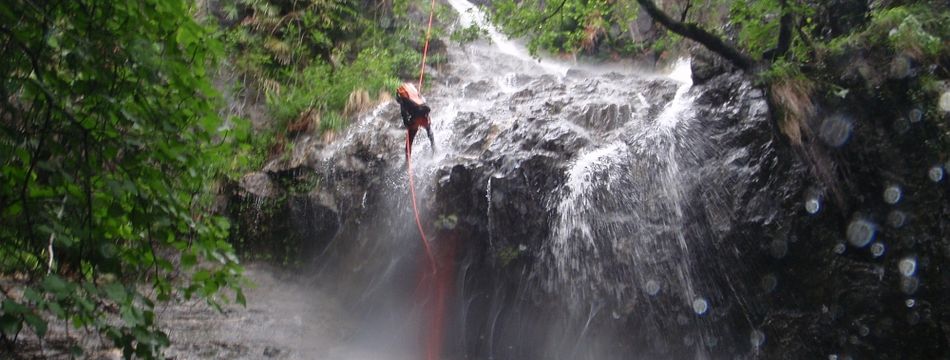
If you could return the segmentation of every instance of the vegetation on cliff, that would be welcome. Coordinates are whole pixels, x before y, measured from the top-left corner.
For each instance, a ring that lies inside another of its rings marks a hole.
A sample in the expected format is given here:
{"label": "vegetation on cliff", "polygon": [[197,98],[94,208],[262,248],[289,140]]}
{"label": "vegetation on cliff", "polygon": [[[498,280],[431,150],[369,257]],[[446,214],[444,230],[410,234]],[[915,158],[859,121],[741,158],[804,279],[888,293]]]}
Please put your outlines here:
{"label": "vegetation on cliff", "polygon": [[[245,104],[264,103],[270,121],[262,127],[264,143],[254,148],[272,148],[271,155],[279,155],[290,142],[285,140],[300,133],[332,133],[341,129],[349,118],[377,101],[386,100],[400,80],[413,78],[421,60],[421,44],[426,28],[421,16],[428,13],[428,2],[416,0],[376,1],[324,0],[284,1],[278,0],[222,0],[212,12],[220,25],[228,56],[224,69],[237,75],[232,85]],[[444,61],[444,56],[438,55],[429,58],[430,65]]]}
{"label": "vegetation on cliff", "polygon": [[[43,2],[16,0],[0,3],[0,131],[0,245],[0,354],[17,352],[25,336],[41,341],[54,324],[96,331],[122,351],[126,357],[158,358],[169,337],[156,325],[156,306],[163,302],[202,298],[215,307],[223,301],[244,302],[240,264],[228,239],[230,222],[214,212],[220,182],[261,166],[272,144],[284,146],[283,138],[299,133],[337,130],[370,100],[367,91],[379,91],[416,72],[424,24],[417,20],[428,8],[428,1],[363,2],[348,0],[223,0],[219,1],[149,0],[130,2],[89,1]],[[257,126],[234,110],[234,99],[265,105],[268,120]]]}
{"label": "vegetation on cliff", "polygon": [[[228,298],[219,290],[231,288],[236,301],[244,301],[239,285],[241,270],[227,241],[228,221],[211,213],[214,179],[232,171],[231,153],[247,136],[246,126],[236,119],[219,118],[217,96],[206,70],[222,53],[221,44],[210,36],[213,30],[192,20],[193,8],[184,1],[145,1],[129,3],[90,1],[42,2],[20,0],[0,3],[0,70],[0,153],[4,154],[0,168],[0,265],[2,300],[0,316],[0,342],[8,352],[15,349],[18,336],[28,330],[43,339],[50,315],[76,328],[93,328],[123,350],[126,356],[153,357],[169,340],[156,325],[155,301],[169,301],[178,296],[203,298],[213,304]],[[188,278],[175,279],[184,271]]]}
{"label": "vegetation on cliff", "polygon": [[[527,36],[531,50],[596,57],[633,57],[651,55],[658,59],[664,57],[670,45],[688,39],[719,55],[733,66],[755,76],[761,86],[767,90],[777,127],[793,145],[817,141],[817,124],[810,124],[823,106],[878,97],[896,109],[914,104],[924,120],[937,130],[935,136],[925,139],[935,150],[950,151],[950,126],[941,120],[945,111],[937,106],[950,73],[950,27],[950,11],[942,1],[864,1],[758,0],[754,1],[682,0],[621,2],[607,1],[567,0],[550,2],[533,0],[494,0],[494,18],[510,35]],[[833,187],[836,180],[817,174]]]}

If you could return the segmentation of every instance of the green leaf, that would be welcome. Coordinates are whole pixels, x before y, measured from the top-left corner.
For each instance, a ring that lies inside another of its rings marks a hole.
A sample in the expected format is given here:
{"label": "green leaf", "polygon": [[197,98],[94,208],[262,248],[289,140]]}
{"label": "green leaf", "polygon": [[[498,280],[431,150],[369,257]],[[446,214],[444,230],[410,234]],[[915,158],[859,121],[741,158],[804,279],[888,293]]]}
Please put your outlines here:
{"label": "green leaf", "polygon": [[125,323],[130,327],[134,327],[140,325],[142,322],[142,318],[135,313],[135,308],[130,306],[122,307],[120,311],[121,317]]}
{"label": "green leaf", "polygon": [[189,252],[184,254],[183,254],[181,258],[181,264],[185,269],[190,268],[194,266],[197,262],[197,258],[195,254]]}
{"label": "green leaf", "polygon": [[105,286],[104,290],[108,298],[118,303],[124,303],[129,299],[128,294],[125,288],[122,284],[118,283],[113,283]]}
{"label": "green leaf", "polygon": [[68,284],[61,278],[54,274],[53,275],[49,275],[42,281],[42,285],[46,291],[59,296],[63,296],[67,295],[70,290]]}
{"label": "green leaf", "polygon": [[50,302],[48,303],[47,304],[47,308],[58,318],[66,318],[66,312],[58,302]]}
{"label": "green leaf", "polygon": [[246,298],[244,293],[242,289],[238,288],[236,291],[236,302],[244,307],[246,307]]}
{"label": "green leaf", "polygon": [[23,293],[23,297],[30,301],[34,303],[42,303],[43,299],[42,295],[32,288],[26,288]]}
{"label": "green leaf", "polygon": [[16,317],[12,315],[8,314],[0,315],[0,332],[8,336],[12,336],[18,332],[22,326],[22,322]]}
{"label": "green leaf", "polygon": [[0,308],[4,314],[15,316],[23,315],[30,312],[29,308],[10,299],[4,299]]}
{"label": "green leaf", "polygon": [[195,272],[193,276],[193,281],[196,282],[202,282],[207,280],[211,278],[211,275],[209,271],[205,270],[200,270]]}
{"label": "green leaf", "polygon": [[25,322],[29,324],[33,329],[37,336],[41,339],[44,337],[48,329],[46,321],[34,314],[27,314],[24,318]]}
{"label": "green leaf", "polygon": [[5,217],[14,217],[18,215],[22,212],[22,204],[18,203],[14,203],[5,209],[4,214]]}

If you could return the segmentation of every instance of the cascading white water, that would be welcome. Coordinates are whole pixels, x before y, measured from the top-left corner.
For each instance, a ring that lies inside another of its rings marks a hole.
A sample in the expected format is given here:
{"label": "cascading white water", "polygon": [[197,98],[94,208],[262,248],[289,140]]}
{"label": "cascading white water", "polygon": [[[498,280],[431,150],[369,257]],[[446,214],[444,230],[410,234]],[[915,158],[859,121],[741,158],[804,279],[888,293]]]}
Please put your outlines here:
{"label": "cascading white water", "polygon": [[[678,134],[689,126],[691,97],[687,93],[691,86],[688,61],[680,61],[668,77],[679,83],[673,98],[651,123],[629,123],[624,133],[603,145],[583,152],[569,167],[563,193],[556,203],[557,216],[551,247],[553,270],[548,289],[567,288],[573,303],[589,301],[599,296],[609,295],[619,301],[633,296],[632,291],[643,289],[655,296],[658,286],[678,286],[684,301],[689,305],[698,298],[693,289],[688,260],[689,247],[682,232],[682,192],[678,154],[680,147]],[[640,198],[633,194],[617,194],[610,198],[604,198],[602,194],[620,191],[637,191],[629,185],[639,183],[635,178],[643,176],[631,171],[629,165],[646,157],[652,159],[660,175],[654,178],[650,186],[662,191],[651,199]],[[653,211],[667,209],[661,224],[673,233],[676,243],[659,242],[644,223],[630,224],[651,215],[638,213],[643,210]],[[669,268],[676,277],[675,281],[660,279],[666,276],[650,268],[655,261],[655,255],[678,253],[683,259],[681,264]],[[633,287],[609,286],[599,294],[591,284],[613,284],[619,270],[621,278],[636,280]],[[666,203],[644,209],[637,207],[638,203],[658,200]],[[619,262],[626,268],[610,269]]]}
{"label": "cascading white water", "polygon": [[[669,316],[686,307],[701,316],[714,306],[694,283],[692,236],[686,232],[687,181],[691,165],[701,160],[703,155],[692,150],[694,117],[688,60],[678,63],[669,74],[657,74],[620,67],[568,66],[554,61],[533,59],[519,43],[506,39],[485,21],[482,12],[464,0],[447,0],[460,14],[461,25],[476,24],[488,30],[491,41],[449,47],[449,69],[430,81],[425,94],[430,103],[438,151],[432,154],[424,137],[417,138],[413,161],[419,204],[432,203],[440,171],[460,163],[475,164],[485,176],[477,189],[487,205],[476,210],[486,225],[488,256],[493,259],[516,256],[528,247],[503,236],[510,221],[495,222],[507,213],[494,210],[511,205],[507,192],[513,170],[521,168],[527,158],[558,158],[564,173],[548,176],[565,179],[557,191],[539,195],[548,213],[521,215],[527,217],[550,218],[550,233],[540,243],[531,281],[554,296],[564,298],[567,312],[578,318],[572,354],[557,355],[588,359],[595,355],[581,355],[581,345],[596,317],[604,313],[620,318],[638,310]],[[379,156],[387,177],[382,195],[368,197],[387,209],[384,216],[371,219],[386,225],[410,223],[401,145],[403,133],[393,104],[383,104],[348,129],[344,137],[324,151],[328,168],[339,162],[342,154],[360,153],[359,148],[391,147],[387,156]],[[360,257],[360,271],[368,271],[370,279],[361,299],[377,297],[392,277],[398,277],[398,262],[407,263],[419,255],[415,227],[387,228],[384,238],[359,240],[367,253]],[[493,302],[489,309],[487,352],[505,351],[495,346],[495,335],[506,323],[501,305]],[[660,305],[643,305],[643,299],[664,296]],[[468,312],[470,299],[464,297],[460,311]],[[470,276],[467,265],[460,273]]]}
{"label": "cascading white water", "polygon": [[[476,6],[465,0],[447,0],[450,5],[459,13],[460,27],[467,27],[473,25],[486,30],[489,36],[490,40],[494,45],[496,51],[524,61],[535,61],[522,46],[502,34],[492,25],[486,19],[486,14]],[[537,66],[553,74],[564,75],[568,72],[569,66],[546,59],[536,59]]]}

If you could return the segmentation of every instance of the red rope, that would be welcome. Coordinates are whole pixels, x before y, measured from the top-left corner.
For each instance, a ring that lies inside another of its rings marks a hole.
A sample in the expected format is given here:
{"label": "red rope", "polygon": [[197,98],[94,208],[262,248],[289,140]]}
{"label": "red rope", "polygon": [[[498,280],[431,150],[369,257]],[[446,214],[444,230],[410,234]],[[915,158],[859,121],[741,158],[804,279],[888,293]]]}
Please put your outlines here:
{"label": "red rope", "polygon": [[[411,140],[409,136],[411,133],[407,128],[406,147],[407,173],[408,173],[411,201],[416,223],[424,246],[424,250],[431,270],[435,300],[435,308],[431,319],[429,336],[427,336],[426,360],[438,360],[441,351],[443,318],[446,293],[448,289],[448,283],[451,279],[450,273],[437,274],[437,265],[421,221],[416,199],[411,158]],[[418,85],[420,97],[423,89],[426,62],[430,39],[435,7],[435,0],[430,1],[430,11],[422,57]],[[420,286],[426,277],[424,274],[420,281]],[[454,256],[453,250],[448,257]]]}
{"label": "red rope", "polygon": [[436,274],[436,264],[432,252],[420,219],[419,212],[417,207],[416,196],[414,189],[414,184],[411,161],[411,143],[407,133],[406,147],[407,155],[407,169],[409,181],[409,187],[411,195],[411,201],[417,226],[420,233],[426,254],[433,274]]}
{"label": "red rope", "polygon": [[[406,148],[407,158],[407,169],[409,180],[412,204],[416,223],[422,239],[427,258],[429,260],[432,273],[436,274],[436,265],[424,230],[420,218],[417,206],[415,193],[411,162],[411,142],[409,136],[410,133],[407,128]],[[435,6],[435,0],[431,0],[430,5],[430,13],[428,22],[422,59],[420,67],[420,71],[418,91],[421,97],[424,80],[426,60],[429,47],[430,38]]]}
{"label": "red rope", "polygon": [[418,90],[421,96],[423,88],[423,84],[425,71],[425,67],[430,38],[433,19],[435,4],[435,0],[431,0],[430,7],[430,12],[426,34],[425,41],[420,69],[420,72]]}

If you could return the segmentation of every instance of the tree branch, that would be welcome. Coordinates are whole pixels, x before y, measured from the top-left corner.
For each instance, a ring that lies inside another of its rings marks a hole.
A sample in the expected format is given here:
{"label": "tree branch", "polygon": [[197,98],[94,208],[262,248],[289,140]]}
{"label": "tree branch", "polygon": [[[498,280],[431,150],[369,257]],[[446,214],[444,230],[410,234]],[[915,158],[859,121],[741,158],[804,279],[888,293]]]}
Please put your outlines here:
{"label": "tree branch", "polygon": [[745,71],[750,71],[755,67],[756,63],[752,58],[726,43],[717,36],[697,26],[696,24],[680,22],[675,20],[658,8],[654,2],[650,0],[636,0],[650,16],[665,27],[675,33],[697,42],[717,54],[729,61],[737,67]]}
{"label": "tree branch", "polygon": [[691,7],[692,3],[690,0],[687,0],[686,4],[684,7],[680,17],[680,22],[685,22],[689,11]]}
{"label": "tree branch", "polygon": [[526,26],[522,29],[517,32],[519,33],[523,33],[546,22],[554,16],[560,13],[567,1],[568,0],[562,0],[558,6],[554,10],[547,14],[542,18],[535,24],[531,26]]}

